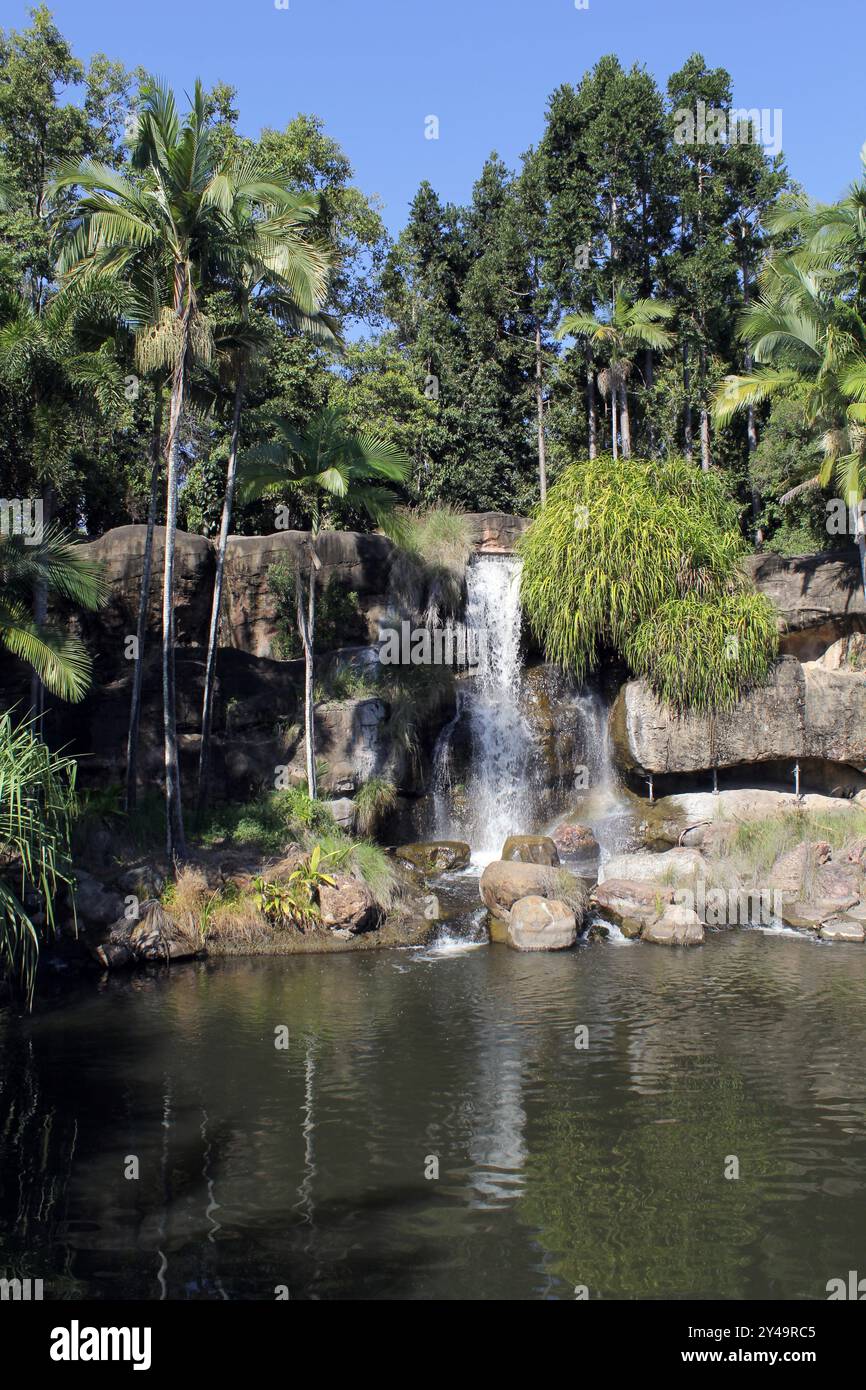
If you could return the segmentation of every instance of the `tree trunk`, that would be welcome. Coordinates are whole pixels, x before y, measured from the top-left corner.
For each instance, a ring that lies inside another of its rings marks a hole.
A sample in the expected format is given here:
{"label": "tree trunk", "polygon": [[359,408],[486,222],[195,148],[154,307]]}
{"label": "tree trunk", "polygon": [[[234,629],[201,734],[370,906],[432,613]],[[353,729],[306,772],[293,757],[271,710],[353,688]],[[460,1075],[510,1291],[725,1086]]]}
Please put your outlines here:
{"label": "tree trunk", "polygon": [[213,703],[226,552],[236,487],[239,434],[244,384],[244,375],[242,367],[238,373],[235,391],[230,447],[216,561],[216,566],[208,642],[203,699],[197,803],[197,817],[202,815],[208,789]]}
{"label": "tree trunk", "polygon": [[692,414],[690,395],[690,372],[689,367],[688,344],[683,345],[683,378],[685,403],[684,408],[684,451],[686,459],[691,463],[693,456],[693,437]]}
{"label": "tree trunk", "polygon": [[[654,378],[653,354],[651,348],[646,348],[644,360],[644,384],[648,394],[652,390]],[[651,458],[655,452],[655,434],[652,416],[652,407],[651,403],[647,397],[647,408],[645,418],[645,423],[647,430],[649,447],[648,452]]]}
{"label": "tree trunk", "polygon": [[[33,720],[33,731],[40,739],[43,734],[45,691],[44,685],[35,670],[31,674],[30,689],[31,716]],[[34,584],[33,595],[33,616],[35,625],[40,628],[46,623],[48,607],[48,587],[45,579],[40,579]],[[54,490],[50,483],[46,486],[43,502],[43,535],[47,534],[50,524],[53,510]]]}
{"label": "tree trunk", "polygon": [[[762,546],[764,537],[758,521],[761,507],[760,493],[754,481],[754,464],[758,441],[754,406],[750,403],[747,408],[748,466],[755,542],[757,549]],[[750,304],[750,294],[747,257],[744,251],[742,266],[744,307]],[[745,370],[747,374],[751,373],[753,364],[751,354],[747,349],[744,359]]]}
{"label": "tree trunk", "polygon": [[631,457],[631,439],[630,418],[626,384],[624,378],[619,386],[620,398],[620,412],[622,436],[622,447],[623,457],[627,459]]}
{"label": "tree trunk", "polygon": [[595,459],[598,454],[598,424],[594,369],[590,350],[587,347],[587,390],[588,412],[588,431],[589,459]]}
{"label": "tree trunk", "polygon": [[174,604],[173,585],[178,492],[178,475],[181,419],[184,402],[188,343],[188,322],[184,317],[182,342],[172,380],[168,449],[166,526],[164,556],[162,622],[162,675],[167,854],[170,862],[186,856],[181,799],[181,791],[176,728],[176,694],[174,674]]}
{"label": "tree trunk", "polygon": [[536,398],[538,441],[538,459],[540,498],[542,505],[546,500],[547,490],[546,453],[544,420],[542,343],[540,322],[536,321],[535,348],[536,380]]}
{"label": "tree trunk", "polygon": [[305,760],[309,796],[315,799],[317,795],[314,712],[314,654],[316,599],[316,571],[318,567],[318,560],[315,554],[314,543],[311,537],[310,549],[309,589],[305,595],[300,559],[296,566],[296,607],[298,631],[301,638],[305,658],[304,714]]}
{"label": "tree trunk", "polygon": [[612,453],[614,461],[618,459],[618,412],[617,408],[618,388],[612,379],[610,392],[611,410],[611,421]]}
{"label": "tree trunk", "polygon": [[709,414],[706,403],[706,354],[703,346],[700,355],[700,396],[701,400],[700,421],[701,455],[701,463],[702,471],[709,471],[712,464],[710,423]]}
{"label": "tree trunk", "polygon": [[147,615],[153,564],[153,547],[161,456],[162,410],[163,401],[162,384],[156,386],[151,445],[151,469],[150,492],[136,633],[136,649],[127,746],[127,765],[124,808],[127,814],[134,810],[137,802],[137,766],[144,654],[146,637]]}
{"label": "tree trunk", "polygon": [[861,582],[864,592],[864,597],[866,597],[866,531],[864,531],[864,518],[862,513],[858,515],[857,534],[858,545],[861,573]]}

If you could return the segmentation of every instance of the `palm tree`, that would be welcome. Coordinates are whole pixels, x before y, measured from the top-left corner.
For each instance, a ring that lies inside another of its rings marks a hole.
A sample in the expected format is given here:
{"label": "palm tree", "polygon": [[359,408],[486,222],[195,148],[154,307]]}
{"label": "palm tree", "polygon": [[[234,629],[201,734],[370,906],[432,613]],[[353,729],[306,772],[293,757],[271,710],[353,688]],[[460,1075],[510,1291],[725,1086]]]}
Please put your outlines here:
{"label": "palm tree", "polygon": [[633,354],[640,348],[663,350],[673,343],[673,334],[662,325],[675,314],[675,306],[666,302],[646,297],[631,301],[622,292],[616,291],[610,314],[604,318],[584,311],[565,315],[554,334],[559,341],[568,335],[584,339],[589,344],[599,347],[606,353],[608,365],[599,376],[599,385],[603,395],[610,394],[612,411],[612,450],[614,459],[618,458],[618,433],[621,424],[623,456],[631,457],[631,432],[627,385],[633,364]]}
{"label": "palm tree", "polygon": [[221,357],[233,386],[231,425],[225,487],[218,540],[203,694],[197,809],[200,816],[207,796],[213,703],[226,554],[235,497],[242,410],[246,385],[255,361],[267,347],[267,337],[253,324],[251,312],[254,306],[270,315],[285,328],[305,332],[319,344],[339,348],[340,340],[329,317],[320,311],[325,291],[324,270],[332,263],[330,253],[314,242],[302,240],[299,232],[320,207],[317,197],[295,195],[286,186],[283,203],[276,216],[262,216],[262,210],[254,200],[238,201],[234,215],[248,220],[250,257],[230,288],[238,318],[223,341]]}
{"label": "palm tree", "polygon": [[352,431],[345,410],[329,407],[316,416],[301,434],[286,420],[276,420],[276,441],[250,449],[240,460],[241,489],[245,500],[286,491],[300,499],[311,517],[306,574],[299,553],[295,568],[296,618],[305,658],[305,691],[304,714],[306,766],[309,796],[317,796],[314,715],[314,652],[316,609],[316,575],[321,563],[316,552],[316,539],[321,529],[326,505],[329,511],[345,507],[364,512],[385,531],[395,529],[397,497],[391,485],[403,482],[410,473],[411,461],[394,446],[371,433]]}
{"label": "palm tree", "polygon": [[[722,426],[739,413],[783,395],[794,398],[800,406],[805,423],[816,432],[824,452],[824,464],[815,476],[794,479],[781,501],[788,501],[806,488],[829,486],[834,477],[850,510],[857,510],[866,490],[866,325],[855,308],[838,295],[838,278],[830,271],[815,267],[808,252],[772,258],[763,272],[760,297],[743,312],[740,333],[751,349],[755,367],[751,373],[727,376],[717,389],[712,412]],[[866,537],[861,516],[856,527],[863,585],[866,594]]]}
{"label": "palm tree", "polygon": [[103,600],[104,590],[97,566],[85,559],[76,545],[55,527],[49,527],[35,545],[19,535],[0,536],[0,642],[14,655],[29,665],[45,688],[62,699],[74,702],[82,700],[90,684],[91,662],[88,652],[79,639],[35,619],[30,611],[30,595],[39,588],[93,611]]}
{"label": "palm tree", "polygon": [[[133,177],[89,160],[61,169],[55,186],[75,185],[82,190],[76,210],[80,221],[65,259],[64,270],[74,273],[133,272],[138,264],[152,265],[157,252],[167,261],[170,272],[170,301],[162,306],[159,321],[136,337],[136,358],[142,370],[169,370],[171,379],[166,459],[167,489],[162,612],[162,679],[167,852],[172,860],[186,854],[177,741],[174,666],[174,570],[181,430],[193,366],[210,362],[214,349],[212,325],[200,304],[203,291],[216,282],[232,283],[247,263],[271,259],[277,272],[287,265],[288,252],[277,244],[282,221],[298,222],[298,201],[281,185],[266,178],[257,160],[224,157],[211,129],[203,89],[197,81],[190,112],[181,124],[173,94],[162,84],[154,83],[142,95],[132,153]],[[247,211],[253,206],[270,210],[263,229]]]}

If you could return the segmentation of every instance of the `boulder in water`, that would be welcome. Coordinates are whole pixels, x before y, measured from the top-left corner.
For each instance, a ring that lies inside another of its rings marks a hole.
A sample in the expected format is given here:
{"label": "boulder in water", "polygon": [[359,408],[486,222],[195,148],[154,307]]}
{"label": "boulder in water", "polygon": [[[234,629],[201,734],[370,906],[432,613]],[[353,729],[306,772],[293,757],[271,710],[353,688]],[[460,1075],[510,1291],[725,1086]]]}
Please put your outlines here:
{"label": "boulder in water", "polygon": [[607,879],[593,890],[591,900],[603,917],[613,922],[628,937],[637,937],[648,926],[657,921],[673,899],[673,890],[667,886],[639,881],[630,881],[622,879]]}
{"label": "boulder in water", "polygon": [[821,927],[819,934],[821,938],[832,941],[840,941],[854,943],[862,943],[866,937],[866,930],[861,923],[855,921],[842,919],[832,919]]}
{"label": "boulder in water", "polygon": [[384,915],[367,885],[349,876],[340,875],[334,885],[321,884],[318,890],[319,902],[322,923],[333,930],[352,934],[374,929],[379,926]]}
{"label": "boulder in water", "polygon": [[559,824],[553,831],[551,837],[561,858],[579,860],[583,862],[596,862],[600,853],[600,846],[591,828],[584,824],[576,822]]}
{"label": "boulder in water", "polygon": [[500,860],[489,863],[482,874],[479,887],[482,900],[494,919],[507,924],[513,905],[522,898],[535,895],[544,898],[566,900],[570,910],[574,912],[579,923],[585,915],[588,894],[580,879],[566,869],[517,861]]}
{"label": "boulder in water", "polygon": [[430,841],[403,845],[392,851],[397,859],[418,869],[427,874],[433,874],[466,867],[470,859],[470,847],[467,843],[459,841]]}
{"label": "boulder in water", "polygon": [[690,908],[670,903],[665,909],[661,917],[646,926],[641,933],[641,940],[656,944],[672,946],[690,946],[702,944],[704,940],[704,929],[696,912]]}
{"label": "boulder in water", "polygon": [[507,927],[507,945],[520,951],[560,950],[573,946],[576,940],[576,920],[574,912],[561,900],[534,895],[529,895],[520,899],[513,905]]}
{"label": "boulder in water", "polygon": [[558,866],[560,861],[556,845],[550,837],[536,835],[511,835],[506,840],[502,850],[501,859],[505,861],[514,861],[539,865]]}

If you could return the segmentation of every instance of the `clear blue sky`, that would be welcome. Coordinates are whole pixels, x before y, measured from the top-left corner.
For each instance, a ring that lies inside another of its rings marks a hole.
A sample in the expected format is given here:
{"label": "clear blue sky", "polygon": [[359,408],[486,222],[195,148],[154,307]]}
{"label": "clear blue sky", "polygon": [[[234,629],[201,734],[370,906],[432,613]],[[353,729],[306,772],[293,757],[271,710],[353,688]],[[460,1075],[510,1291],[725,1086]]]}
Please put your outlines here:
{"label": "clear blue sky", "polygon": [[[318,113],[349,155],[363,190],[381,195],[389,229],[399,231],[418,183],[426,176],[445,199],[465,200],[485,158],[494,147],[510,166],[541,133],[547,96],[562,81],[574,81],[605,52],[616,52],[624,64],[643,62],[661,83],[695,50],[733,74],[736,105],[783,109],[783,148],[792,173],[813,196],[828,200],[840,194],[859,169],[858,153],[866,137],[866,107],[862,75],[866,33],[865,0],[589,0],[589,10],[577,11],[573,0],[289,0],[288,10],[277,10],[273,0],[53,0],[56,21],[82,59],[97,50],[167,78],[177,90],[190,90],[196,75],[208,85],[222,79],[237,87],[242,130],[255,136],[263,125],[282,126],[299,110]],[[24,27],[27,5],[0,0],[2,27]],[[424,139],[424,118],[433,113],[441,120],[439,141]]]}

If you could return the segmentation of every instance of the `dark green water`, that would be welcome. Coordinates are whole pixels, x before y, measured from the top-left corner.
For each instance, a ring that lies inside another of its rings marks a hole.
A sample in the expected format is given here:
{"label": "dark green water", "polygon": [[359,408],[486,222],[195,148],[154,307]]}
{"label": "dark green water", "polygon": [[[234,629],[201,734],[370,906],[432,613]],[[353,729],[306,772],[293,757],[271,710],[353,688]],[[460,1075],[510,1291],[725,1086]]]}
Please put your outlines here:
{"label": "dark green water", "polygon": [[[866,950],[753,931],[732,931],[691,952],[608,942],[557,955],[526,957],[499,946],[439,957],[410,952],[206,963],[75,990],[28,1017],[0,1012],[0,1273],[44,1278],[46,1297],[271,1299],[282,1284],[293,1298],[571,1299],[580,1283],[596,1298],[824,1298],[827,1280],[866,1265]],[[288,1052],[273,1046],[278,1026],[290,1029]],[[589,1049],[576,1050],[574,1029],[588,1027]],[[138,1181],[123,1177],[129,1155],[139,1159]],[[439,1179],[424,1178],[429,1156],[439,1157]],[[739,1180],[724,1177],[729,1155],[739,1159]]]}

